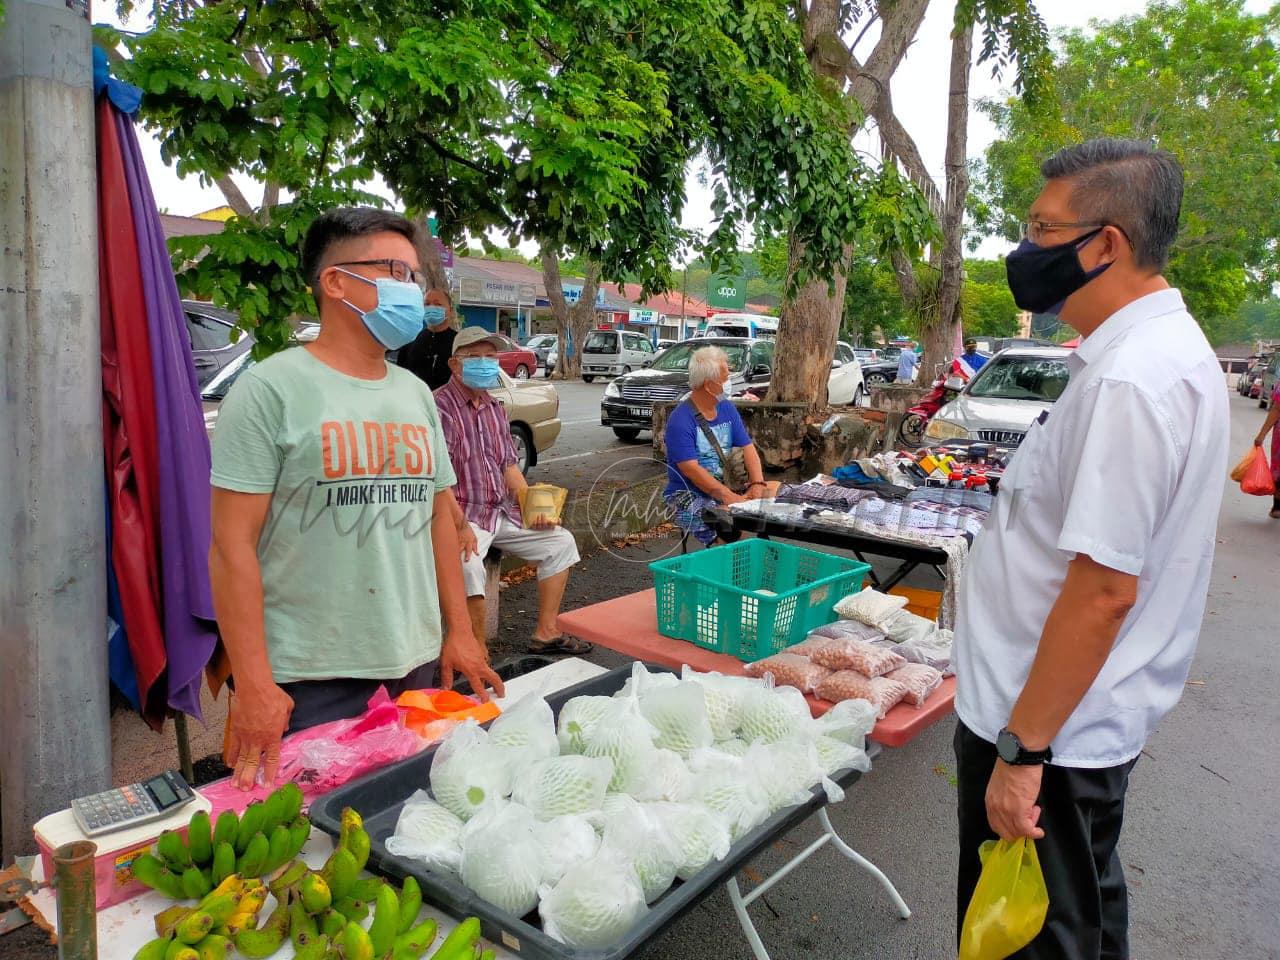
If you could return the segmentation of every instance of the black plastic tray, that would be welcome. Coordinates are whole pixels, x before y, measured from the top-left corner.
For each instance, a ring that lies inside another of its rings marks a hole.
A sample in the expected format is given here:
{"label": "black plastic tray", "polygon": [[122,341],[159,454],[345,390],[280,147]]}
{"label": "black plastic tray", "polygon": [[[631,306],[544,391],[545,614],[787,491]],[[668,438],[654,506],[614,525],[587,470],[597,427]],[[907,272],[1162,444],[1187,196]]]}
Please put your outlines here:
{"label": "black plastic tray", "polygon": [[[314,801],[309,812],[312,823],[333,836],[339,835],[341,810],[350,806],[360,813],[372,840],[368,869],[399,881],[411,874],[420,882],[425,900],[457,918],[478,916],[485,938],[533,960],[617,960],[628,957],[706,897],[760,851],[812,815],[828,801],[821,787],[814,788],[807,802],[781,810],[734,844],[725,859],[713,862],[688,881],[678,881],[652,905],[639,923],[621,941],[606,949],[578,949],[551,938],[541,930],[536,909],[520,919],[481,898],[453,877],[428,870],[423,864],[391,855],[384,842],[394,831],[403,804],[417,789],[429,790],[429,774],[435,747],[350,783]],[[620,690],[633,671],[628,665],[546,696],[556,716],[565,702],[580,695],[611,695]],[[841,770],[833,779],[847,790],[861,776],[857,770]],[[660,666],[648,665],[652,672],[674,672]]]}

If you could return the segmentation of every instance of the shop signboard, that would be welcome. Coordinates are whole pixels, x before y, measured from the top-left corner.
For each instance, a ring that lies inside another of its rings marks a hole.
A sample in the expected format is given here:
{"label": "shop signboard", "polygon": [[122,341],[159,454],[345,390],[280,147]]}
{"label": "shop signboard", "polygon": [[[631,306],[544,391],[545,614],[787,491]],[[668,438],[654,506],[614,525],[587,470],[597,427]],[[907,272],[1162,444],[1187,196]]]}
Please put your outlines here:
{"label": "shop signboard", "polygon": [[727,276],[713,276],[708,279],[707,302],[708,306],[717,310],[728,311],[741,311],[746,305],[746,283],[744,278]]}
{"label": "shop signboard", "polygon": [[666,318],[655,310],[649,309],[636,309],[634,308],[629,310],[628,317],[628,323],[632,324],[653,325],[661,323]]}
{"label": "shop signboard", "polygon": [[[564,283],[562,287],[563,294],[567,305],[571,307],[580,301],[583,289],[583,284]],[[602,287],[597,287],[595,303],[597,307],[604,306],[604,291]]]}
{"label": "shop signboard", "polygon": [[521,304],[530,305],[535,302],[536,290],[532,284],[521,284],[498,280],[477,278],[462,278],[460,282],[461,299],[465,302],[474,303],[517,305]]}

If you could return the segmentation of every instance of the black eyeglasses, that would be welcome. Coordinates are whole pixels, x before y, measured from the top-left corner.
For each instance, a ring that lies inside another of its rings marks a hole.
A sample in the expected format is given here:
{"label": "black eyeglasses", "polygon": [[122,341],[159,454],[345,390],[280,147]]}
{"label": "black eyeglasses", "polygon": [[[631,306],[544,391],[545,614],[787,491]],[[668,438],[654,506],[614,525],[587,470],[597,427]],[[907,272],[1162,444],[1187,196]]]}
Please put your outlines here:
{"label": "black eyeglasses", "polygon": [[387,269],[391,278],[401,282],[413,282],[425,292],[429,288],[425,275],[415,270],[402,260],[383,258],[352,261],[332,264],[336,267],[347,266],[381,266]]}

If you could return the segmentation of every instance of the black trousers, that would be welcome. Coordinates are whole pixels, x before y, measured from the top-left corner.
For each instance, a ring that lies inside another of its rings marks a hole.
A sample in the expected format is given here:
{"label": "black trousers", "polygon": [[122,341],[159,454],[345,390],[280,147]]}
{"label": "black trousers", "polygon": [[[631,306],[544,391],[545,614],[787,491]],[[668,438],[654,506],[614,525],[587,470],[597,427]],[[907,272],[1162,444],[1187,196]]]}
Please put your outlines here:
{"label": "black trousers", "polygon": [[384,684],[393,699],[406,691],[433,686],[438,661],[432,660],[399,679],[335,679],[286,683],[279,686],[294,700],[294,708],[290,718],[288,734],[324,723],[358,716],[365,712],[369,698]]}
{"label": "black trousers", "polygon": [[[1050,900],[1043,930],[1030,945],[1012,956],[1018,960],[1125,960],[1129,957],[1127,889],[1117,848],[1131,763],[1100,769],[1077,769],[1046,765],[1041,786],[1039,824],[1046,835],[1035,843]],[[981,870],[978,849],[983,841],[997,838],[988,823],[985,801],[986,789],[997,758],[995,745],[977,736],[962,723],[957,723],[954,743],[958,769],[958,809],[960,852],[957,891],[957,937]]]}

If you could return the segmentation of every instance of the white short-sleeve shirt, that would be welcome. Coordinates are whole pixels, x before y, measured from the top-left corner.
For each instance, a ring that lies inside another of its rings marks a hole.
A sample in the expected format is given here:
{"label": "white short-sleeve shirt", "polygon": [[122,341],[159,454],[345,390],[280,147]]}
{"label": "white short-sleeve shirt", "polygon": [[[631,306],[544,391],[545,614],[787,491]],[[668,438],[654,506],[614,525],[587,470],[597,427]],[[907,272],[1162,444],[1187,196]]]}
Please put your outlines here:
{"label": "white short-sleeve shirt", "polygon": [[973,547],[960,592],[954,656],[958,683],[956,713],[973,732],[992,743],[1005,725],[1027,679],[1048,614],[1061,592],[1069,561],[1081,553],[1110,568],[1138,576],[1137,598],[1098,677],[1052,743],[1055,764],[1089,769],[1116,765],[1137,757],[1156,723],[1179,700],[1196,646],[1208,588],[1227,457],[1229,418],[1225,381],[1213,352],[1176,290],[1168,289],[1137,299],[1107,319],[1069,358],[1070,383],[1044,420],[1032,426],[1002,480],[995,507]]}

